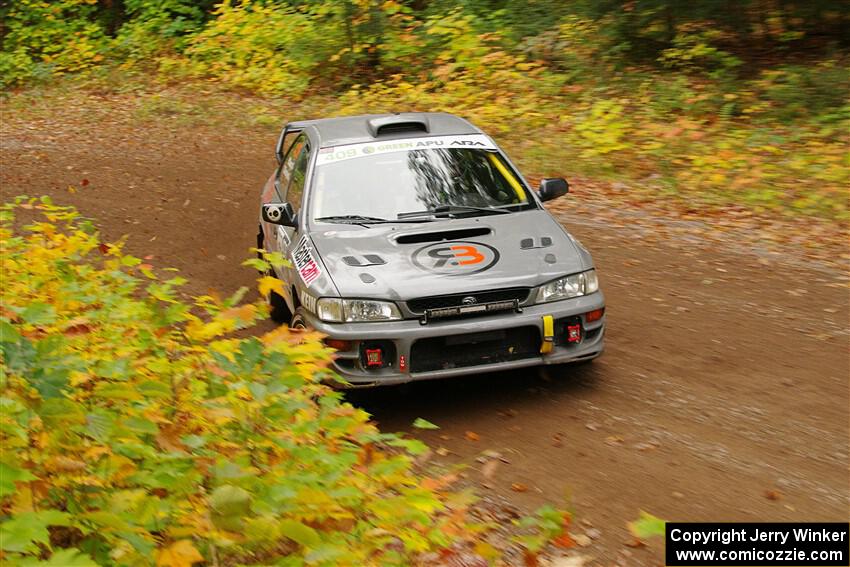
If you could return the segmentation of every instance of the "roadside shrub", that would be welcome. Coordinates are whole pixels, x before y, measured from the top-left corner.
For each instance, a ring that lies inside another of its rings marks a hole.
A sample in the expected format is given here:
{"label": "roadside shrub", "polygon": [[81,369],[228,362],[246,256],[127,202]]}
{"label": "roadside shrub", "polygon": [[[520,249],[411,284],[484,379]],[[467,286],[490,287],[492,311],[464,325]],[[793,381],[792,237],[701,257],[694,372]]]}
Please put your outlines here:
{"label": "roadside shrub", "polygon": [[[128,565],[187,566],[203,561],[212,565],[374,565],[411,564],[425,552],[441,550],[476,537],[482,530],[466,520],[471,495],[446,491],[447,479],[423,477],[414,470],[415,459],[427,449],[421,442],[379,432],[363,411],[343,402],[322,380],[329,378],[329,352],[315,334],[296,334],[283,327],[259,337],[235,338],[232,334],[266,313],[259,304],[239,304],[244,289],[227,299],[203,295],[189,305],[176,299],[182,277],[159,278],[148,264],[123,252],[121,243],[103,244],[94,228],[71,208],[54,206],[45,198],[6,204],[0,213],[4,284],[0,298],[0,444],[0,557],[5,565]],[[261,293],[281,284],[273,278],[260,278]],[[270,256],[248,263],[261,269],[280,259]]]}
{"label": "roadside shrub", "polygon": [[49,2],[42,0],[16,0],[2,10],[3,21],[2,50],[0,57],[0,86],[10,86],[30,79],[56,74],[79,72],[103,61],[108,42],[101,25],[97,21],[97,0],[58,0]]}
{"label": "roadside shrub", "polygon": [[298,97],[306,90],[317,66],[326,61],[341,48],[339,27],[321,27],[316,16],[305,7],[298,9],[288,6],[243,0],[235,5],[229,1],[221,3],[214,12],[214,19],[192,39],[185,52],[201,74],[219,79],[231,85],[266,93],[275,93]]}
{"label": "roadside shrub", "polygon": [[587,112],[576,121],[574,128],[578,145],[584,148],[580,154],[584,157],[603,155],[626,149],[630,146],[623,140],[631,126],[629,120],[624,114],[624,104],[615,100],[601,99],[592,103]]}
{"label": "roadside shrub", "polygon": [[188,37],[198,32],[203,25],[206,15],[200,4],[208,2],[193,2],[186,0],[124,0],[127,21],[121,26],[112,43],[119,59],[126,59],[130,61],[138,61],[156,57],[170,49],[181,51],[185,48]]}
{"label": "roadside shrub", "polygon": [[724,34],[715,28],[707,28],[702,24],[688,24],[680,27],[672,41],[672,46],[662,51],[659,58],[660,62],[666,67],[691,73],[704,72],[716,79],[729,79],[736,68],[743,64],[740,59],[728,52],[716,47],[716,43],[724,38]]}
{"label": "roadside shrub", "polygon": [[763,71],[754,85],[763,93],[763,100],[768,103],[764,108],[764,116],[788,123],[800,118],[813,117],[823,122],[836,122],[842,119],[850,118],[850,66],[842,61],[827,61],[811,67],[790,65]]}

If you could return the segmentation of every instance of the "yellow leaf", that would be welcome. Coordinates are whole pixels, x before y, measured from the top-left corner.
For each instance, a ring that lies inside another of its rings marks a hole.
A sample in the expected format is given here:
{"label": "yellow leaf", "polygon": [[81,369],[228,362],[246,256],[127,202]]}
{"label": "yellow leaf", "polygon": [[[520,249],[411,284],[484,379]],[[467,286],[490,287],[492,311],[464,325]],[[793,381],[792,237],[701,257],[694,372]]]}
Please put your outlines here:
{"label": "yellow leaf", "polygon": [[174,542],[170,547],[157,551],[156,563],[157,567],[191,567],[194,563],[203,561],[205,559],[189,540],[184,539]]}
{"label": "yellow leaf", "polygon": [[258,279],[258,283],[259,293],[264,296],[268,295],[270,291],[274,291],[280,295],[284,294],[283,282],[279,279],[271,276],[265,276]]}

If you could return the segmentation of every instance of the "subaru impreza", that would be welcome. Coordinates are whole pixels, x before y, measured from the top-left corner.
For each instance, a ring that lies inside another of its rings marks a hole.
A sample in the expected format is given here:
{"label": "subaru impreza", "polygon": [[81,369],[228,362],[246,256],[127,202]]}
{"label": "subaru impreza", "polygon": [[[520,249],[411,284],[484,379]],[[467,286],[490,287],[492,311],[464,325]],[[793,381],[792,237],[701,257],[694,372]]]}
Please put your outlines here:
{"label": "subaru impreza", "polygon": [[270,293],[271,315],[277,322],[323,332],[326,343],[336,349],[333,367],[351,386],[373,386],[515,368],[587,361],[599,356],[604,349],[605,303],[590,253],[543,207],[543,202],[566,195],[569,183],[559,178],[543,179],[535,192],[492,138],[467,121],[447,113],[400,113],[298,121],[285,126],[276,145],[277,168],[262,190],[257,247],[280,254],[290,261],[273,269],[283,285]]}

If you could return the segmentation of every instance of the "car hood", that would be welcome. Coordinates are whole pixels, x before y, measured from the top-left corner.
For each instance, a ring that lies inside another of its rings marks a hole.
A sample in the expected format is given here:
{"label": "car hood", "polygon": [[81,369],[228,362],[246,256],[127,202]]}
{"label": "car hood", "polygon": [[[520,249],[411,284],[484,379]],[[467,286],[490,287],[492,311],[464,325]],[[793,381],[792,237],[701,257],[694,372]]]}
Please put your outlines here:
{"label": "car hood", "polygon": [[592,268],[591,256],[544,210],[534,210],[507,214],[409,224],[372,225],[367,228],[355,225],[335,225],[333,229],[310,232],[311,239],[341,296],[405,301],[418,297],[513,287],[537,286],[560,276]]}

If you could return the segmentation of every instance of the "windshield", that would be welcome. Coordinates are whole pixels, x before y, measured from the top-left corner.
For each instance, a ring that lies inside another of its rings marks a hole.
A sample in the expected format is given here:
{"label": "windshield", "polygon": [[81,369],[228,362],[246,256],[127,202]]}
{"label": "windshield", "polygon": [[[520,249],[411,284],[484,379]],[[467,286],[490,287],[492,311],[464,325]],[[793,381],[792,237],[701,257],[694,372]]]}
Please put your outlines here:
{"label": "windshield", "polygon": [[[312,219],[324,219],[353,215],[383,219],[394,220],[407,213],[450,207],[463,207],[494,208],[512,205],[531,205],[526,190],[499,155],[494,150],[460,148],[427,148],[359,155],[353,159],[319,160],[315,173],[312,206]],[[486,211],[459,210],[451,213],[467,215],[481,214]]]}

